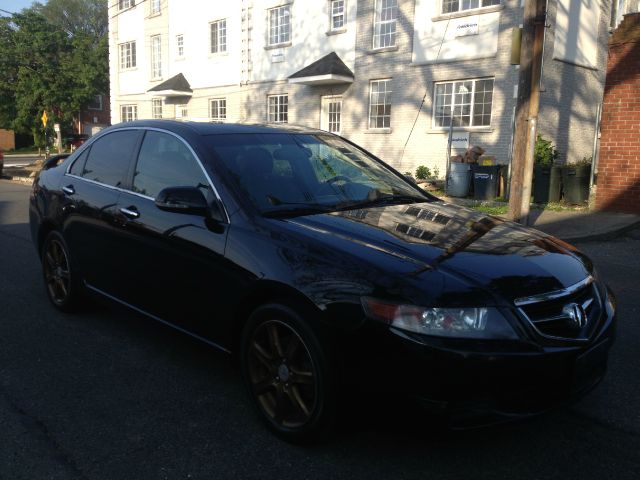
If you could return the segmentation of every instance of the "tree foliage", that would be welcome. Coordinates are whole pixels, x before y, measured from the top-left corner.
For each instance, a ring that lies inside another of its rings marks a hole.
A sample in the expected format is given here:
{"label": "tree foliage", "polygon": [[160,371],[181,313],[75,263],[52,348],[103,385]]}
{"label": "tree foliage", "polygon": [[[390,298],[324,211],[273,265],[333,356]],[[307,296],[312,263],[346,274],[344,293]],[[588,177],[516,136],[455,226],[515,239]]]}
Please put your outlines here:
{"label": "tree foliage", "polygon": [[32,133],[37,143],[42,133],[41,115],[45,109],[50,119],[49,124],[60,123],[66,131],[70,131],[73,116],[87,104],[94,96],[108,91],[107,3],[100,0],[50,0],[46,5],[36,4],[32,7],[10,17],[0,17],[0,128],[12,128],[20,133]]}

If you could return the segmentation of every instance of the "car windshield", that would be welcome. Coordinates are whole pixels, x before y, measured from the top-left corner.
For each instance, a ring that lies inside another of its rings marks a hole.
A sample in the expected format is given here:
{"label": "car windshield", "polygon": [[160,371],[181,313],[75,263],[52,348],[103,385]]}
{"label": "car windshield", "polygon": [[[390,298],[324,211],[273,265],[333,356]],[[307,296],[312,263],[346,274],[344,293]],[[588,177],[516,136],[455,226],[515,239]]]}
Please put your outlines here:
{"label": "car windshield", "polygon": [[290,216],[396,203],[409,203],[430,201],[434,199],[423,193],[383,164],[351,144],[334,135],[285,133],[269,133],[265,134],[234,134],[212,135],[208,137],[209,145],[230,174],[236,187],[266,216]]}

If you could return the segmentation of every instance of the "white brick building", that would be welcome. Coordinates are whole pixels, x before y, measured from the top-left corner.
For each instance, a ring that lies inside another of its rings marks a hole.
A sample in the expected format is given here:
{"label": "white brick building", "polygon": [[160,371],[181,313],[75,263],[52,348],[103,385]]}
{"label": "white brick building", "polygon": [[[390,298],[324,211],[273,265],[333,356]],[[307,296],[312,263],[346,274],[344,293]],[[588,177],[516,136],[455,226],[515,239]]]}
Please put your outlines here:
{"label": "white brick building", "polygon": [[[456,136],[482,147],[504,165],[510,161],[518,67],[511,64],[513,30],[522,23],[523,9],[521,0],[238,0],[225,2],[217,0],[110,0],[110,57],[112,117],[114,123],[137,118],[172,118],[206,121],[265,123],[286,122],[335,131],[368,149],[403,171],[414,171],[419,164],[444,171],[452,109]],[[602,97],[611,9],[610,0],[549,0],[539,125],[540,132],[555,142],[563,160],[574,161],[593,155],[598,109]]]}

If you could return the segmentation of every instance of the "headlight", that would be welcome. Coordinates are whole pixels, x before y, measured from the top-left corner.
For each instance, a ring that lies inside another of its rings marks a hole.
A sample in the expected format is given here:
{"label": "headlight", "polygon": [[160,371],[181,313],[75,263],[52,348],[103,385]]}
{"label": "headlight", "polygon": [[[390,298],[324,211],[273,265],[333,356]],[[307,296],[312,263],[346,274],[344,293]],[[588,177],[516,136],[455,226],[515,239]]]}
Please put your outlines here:
{"label": "headlight", "polygon": [[426,335],[445,337],[480,339],[518,339],[518,336],[507,320],[498,309],[492,307],[456,308],[431,308],[394,304],[363,296],[362,302],[366,315],[371,318],[382,321],[393,327],[408,331]]}

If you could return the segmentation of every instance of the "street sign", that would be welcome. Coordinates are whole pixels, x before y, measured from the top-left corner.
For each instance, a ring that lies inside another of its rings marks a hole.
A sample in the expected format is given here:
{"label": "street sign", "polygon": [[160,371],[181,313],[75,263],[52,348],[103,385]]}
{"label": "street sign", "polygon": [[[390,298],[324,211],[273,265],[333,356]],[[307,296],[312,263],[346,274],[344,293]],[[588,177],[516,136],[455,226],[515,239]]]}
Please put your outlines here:
{"label": "street sign", "polygon": [[42,115],[41,119],[43,124],[43,128],[46,128],[47,124],[48,117],[47,116],[46,110],[45,110]]}

